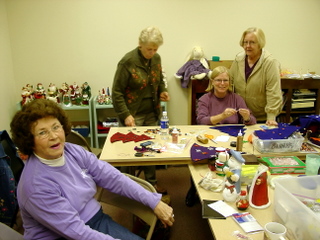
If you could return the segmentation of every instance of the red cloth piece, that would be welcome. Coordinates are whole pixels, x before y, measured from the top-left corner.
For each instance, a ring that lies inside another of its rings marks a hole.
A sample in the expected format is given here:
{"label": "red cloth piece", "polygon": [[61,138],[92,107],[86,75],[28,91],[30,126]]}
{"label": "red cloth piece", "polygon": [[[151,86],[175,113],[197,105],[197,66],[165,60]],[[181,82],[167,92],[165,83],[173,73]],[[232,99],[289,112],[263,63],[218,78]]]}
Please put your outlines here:
{"label": "red cloth piece", "polygon": [[130,133],[125,134],[125,138],[121,141],[123,141],[123,143],[131,141],[135,141],[133,140],[135,139],[137,135],[132,132],[128,132]]}
{"label": "red cloth piece", "polygon": [[153,139],[152,138],[144,134],[143,134],[139,136],[133,141],[137,142],[147,140]]}
{"label": "red cloth piece", "polygon": [[127,133],[129,134],[122,134],[124,133],[116,132],[110,139],[110,140],[112,143],[118,141],[122,141],[124,143],[132,141],[137,142],[147,140],[153,139],[152,138],[144,134],[140,135],[135,134],[132,132]]}
{"label": "red cloth piece", "polygon": [[119,132],[115,133],[110,139],[110,143],[111,141],[112,143],[117,141],[121,141],[125,138],[125,134],[123,134]]}

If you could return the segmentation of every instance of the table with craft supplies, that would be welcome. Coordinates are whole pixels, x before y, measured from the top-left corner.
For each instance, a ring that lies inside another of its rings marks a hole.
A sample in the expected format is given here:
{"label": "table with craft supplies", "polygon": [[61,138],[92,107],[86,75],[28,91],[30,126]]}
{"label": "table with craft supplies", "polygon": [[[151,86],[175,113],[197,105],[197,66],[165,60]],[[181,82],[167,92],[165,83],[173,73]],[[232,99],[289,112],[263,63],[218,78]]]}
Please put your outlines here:
{"label": "table with craft supplies", "polygon": [[[208,218],[208,222],[213,234],[217,240],[245,239],[247,239],[243,237],[249,237],[253,240],[264,240],[264,235],[263,231],[251,234],[246,234],[232,218],[233,217],[228,217],[225,219],[218,219]],[[207,165],[203,164],[190,164],[189,169],[197,190],[197,192],[201,202],[204,200],[223,200],[222,192],[213,192],[205,189],[199,186],[198,184],[200,181],[208,171]],[[244,211],[237,210],[235,202],[227,203],[230,206],[239,212],[250,212],[262,227],[268,222],[272,221],[273,215],[273,200],[274,190],[269,187],[268,190],[269,199],[271,203],[269,207],[263,209],[259,209],[251,207]],[[240,233],[239,238],[237,238],[236,233]]]}
{"label": "table with craft supplies", "polygon": [[[213,126],[201,125],[179,125],[175,126],[179,131],[178,144],[173,144],[171,135],[165,136],[160,135],[159,127],[144,126],[134,127],[111,127],[101,153],[100,159],[106,161],[115,166],[132,166],[155,165],[165,165],[188,164],[195,163],[191,159],[190,150],[195,143],[200,146],[209,147],[220,147],[234,149],[237,147],[231,147],[230,143],[237,140],[237,132],[231,132],[236,130],[229,129],[225,132],[218,129],[213,129]],[[261,123],[256,125],[248,126],[238,125],[245,129],[243,135],[243,144],[242,151],[247,158],[254,155],[258,157],[269,156],[279,156],[278,152],[268,153],[260,153],[248,140],[248,138],[254,130],[261,130]],[[161,149],[161,153],[156,151],[150,152],[145,152],[141,155],[135,155],[141,147],[140,144],[147,141],[152,141],[155,149]],[[296,156],[304,160],[306,152],[281,152],[280,156]],[[198,135],[213,137],[206,143],[202,143],[197,140]],[[229,125],[223,125],[225,128]]]}
{"label": "table with craft supplies", "polygon": [[[161,136],[159,127],[112,127],[108,135],[101,154],[100,159],[106,161],[115,166],[132,166],[155,165],[166,165],[187,164],[196,187],[199,196],[201,200],[219,200],[223,199],[221,192],[216,193],[199,187],[198,183],[210,169],[207,160],[192,156],[192,149],[204,147],[209,150],[218,148],[236,149],[236,147],[231,147],[230,143],[237,140],[238,128],[240,127],[243,133],[243,144],[242,148],[243,156],[246,160],[246,164],[254,164],[258,164],[256,157],[273,156],[297,156],[301,159],[305,159],[306,152],[286,152],[260,153],[247,139],[254,131],[262,129],[263,125],[259,124],[250,126],[237,125],[235,129],[219,129],[212,126],[198,125],[183,125],[173,126],[179,130],[178,143],[173,145],[171,135]],[[259,232],[255,234],[246,235],[232,218],[229,217],[225,219],[208,219],[209,224],[213,234],[217,240],[222,240],[237,239],[237,236],[231,236],[238,231],[239,237],[248,236],[252,239],[263,239],[263,232]],[[272,221],[273,207],[273,190],[269,187],[268,192],[271,205],[264,209],[258,209],[250,207],[247,209],[263,227],[268,222]],[[141,144],[148,142],[151,141],[152,151],[146,151]],[[197,137],[200,135],[208,139],[208,143],[201,143]],[[235,203],[229,205],[234,207]]]}

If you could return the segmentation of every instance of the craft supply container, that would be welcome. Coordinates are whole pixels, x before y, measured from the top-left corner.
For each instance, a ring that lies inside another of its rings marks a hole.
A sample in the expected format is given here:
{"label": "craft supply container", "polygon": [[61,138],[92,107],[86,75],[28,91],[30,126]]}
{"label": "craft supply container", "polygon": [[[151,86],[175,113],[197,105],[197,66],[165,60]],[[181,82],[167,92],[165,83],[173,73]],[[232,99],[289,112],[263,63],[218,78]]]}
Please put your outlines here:
{"label": "craft supply container", "polygon": [[[320,211],[313,211],[310,204],[320,199],[320,175],[315,176],[307,176],[284,178],[277,179],[275,182],[275,191],[273,205],[273,221],[275,221],[284,224],[287,228],[287,238],[291,240],[302,240],[300,239],[316,240],[320,240]],[[317,205],[313,205],[313,209],[317,209]]]}

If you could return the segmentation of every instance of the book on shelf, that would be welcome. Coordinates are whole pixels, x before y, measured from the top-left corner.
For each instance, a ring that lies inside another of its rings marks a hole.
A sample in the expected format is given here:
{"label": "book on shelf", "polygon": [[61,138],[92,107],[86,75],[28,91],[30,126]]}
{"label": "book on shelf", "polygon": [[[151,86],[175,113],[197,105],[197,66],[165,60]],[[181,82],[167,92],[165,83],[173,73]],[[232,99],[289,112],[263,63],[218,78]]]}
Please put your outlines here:
{"label": "book on shelf", "polygon": [[312,102],[293,102],[291,107],[292,109],[305,108],[313,108],[314,106],[314,101],[310,101]]}
{"label": "book on shelf", "polygon": [[251,233],[265,230],[263,228],[252,215],[251,213],[247,212],[243,212],[241,213],[236,213],[232,214],[232,217],[239,225],[243,230],[243,231],[247,233]]}
{"label": "book on shelf", "polygon": [[297,97],[310,96],[315,96],[316,94],[315,92],[308,89],[296,89],[293,93],[293,97]]}
{"label": "book on shelf", "polygon": [[293,98],[292,101],[295,102],[312,102],[316,101],[316,98]]}

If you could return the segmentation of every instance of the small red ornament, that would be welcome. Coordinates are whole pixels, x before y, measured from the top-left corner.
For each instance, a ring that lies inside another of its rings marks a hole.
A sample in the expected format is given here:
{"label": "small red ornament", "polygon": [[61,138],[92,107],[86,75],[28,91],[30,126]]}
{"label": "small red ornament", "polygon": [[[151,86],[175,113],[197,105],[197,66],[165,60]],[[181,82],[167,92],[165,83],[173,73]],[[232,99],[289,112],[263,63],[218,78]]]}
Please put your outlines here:
{"label": "small red ornament", "polygon": [[245,190],[241,190],[240,195],[237,201],[236,202],[236,207],[240,210],[246,210],[248,208],[249,204],[247,193]]}

